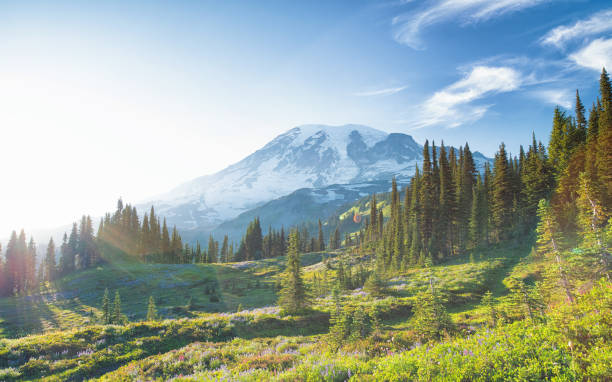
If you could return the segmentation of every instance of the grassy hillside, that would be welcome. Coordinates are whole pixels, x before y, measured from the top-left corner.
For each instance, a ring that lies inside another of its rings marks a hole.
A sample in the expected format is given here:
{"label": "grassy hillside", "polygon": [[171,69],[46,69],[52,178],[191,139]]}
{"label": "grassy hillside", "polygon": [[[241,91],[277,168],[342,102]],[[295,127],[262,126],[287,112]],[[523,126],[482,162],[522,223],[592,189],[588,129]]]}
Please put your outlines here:
{"label": "grassy hillside", "polygon": [[[483,291],[493,290],[500,301],[506,293],[504,278],[515,273],[533,271],[526,248],[520,246],[459,258],[433,268],[432,272],[440,288],[445,290],[447,304],[460,326],[458,335],[438,343],[422,345],[409,324],[416,293],[427,285],[425,270],[410,270],[391,279],[389,295],[376,299],[360,289],[342,296],[343,302],[369,310],[375,304],[381,309],[382,327],[371,336],[345,344],[337,353],[329,343],[327,335],[331,302],[328,297],[315,299],[314,311],[305,317],[281,317],[275,307],[249,309],[236,313],[205,313],[247,300],[263,306],[275,304],[274,290],[264,285],[274,283],[284,259],[263,260],[249,263],[203,266],[171,266],[132,264],[87,271],[63,280],[58,286],[66,289],[54,293],[65,293],[78,285],[93,284],[82,292],[95,306],[105,287],[118,287],[124,297],[124,310],[137,321],[143,316],[148,292],[159,294],[165,314],[185,317],[153,322],[135,322],[125,325],[79,325],[87,320],[88,302],[84,296],[80,305],[70,297],[47,302],[48,311],[62,310],[76,315],[71,329],[0,340],[0,380],[80,380],[91,378],[106,380],[217,380],[342,381],[352,378],[356,380],[454,380],[458,378],[545,380],[605,379],[612,364],[612,288],[608,282],[603,282],[584,295],[573,306],[559,305],[545,320],[516,322],[489,329],[481,325],[483,312],[478,302]],[[324,267],[333,272],[339,260],[368,261],[349,253],[329,257],[316,253],[304,255],[305,277],[310,278]],[[224,299],[218,303],[208,303],[203,280],[232,283],[218,292]],[[191,311],[185,308],[175,311],[169,306],[181,306],[185,292],[196,301]],[[249,282],[252,286],[240,293],[231,294],[232,286]],[[2,300],[3,310],[12,301]],[[153,289],[145,290],[144,283]]]}
{"label": "grassy hillside", "polygon": [[[264,380],[275,377],[289,381],[298,374],[302,377],[314,370],[330,373],[347,360],[319,354],[322,349],[328,349],[326,341],[332,302],[329,295],[313,298],[313,313],[304,317],[281,317],[276,306],[278,277],[284,268],[285,257],[248,262],[206,265],[202,264],[179,265],[145,264],[117,259],[112,264],[76,273],[42,289],[37,295],[0,299],[2,335],[6,338],[0,342],[0,380],[16,379],[80,380],[85,377],[102,377],[107,379],[156,378],[162,380],[180,375],[195,375],[206,380],[224,376],[243,376],[247,379]],[[417,294],[426,288],[432,275],[439,289],[443,291],[447,307],[461,330],[482,325],[484,313],[479,303],[484,292],[490,290],[500,302],[508,291],[503,279],[517,272],[527,275],[535,269],[528,260],[529,244],[509,245],[452,259],[431,269],[415,268],[393,275],[388,282],[388,292],[384,297],[374,298],[361,288],[342,295],[342,302],[369,311],[374,304],[380,309],[382,327],[374,337],[354,344],[356,366],[343,367],[345,379],[350,368],[352,373],[372,367],[372,362],[382,362],[381,356],[408,349],[418,342],[409,324]],[[372,266],[372,255],[350,251],[330,253],[312,253],[301,256],[305,279],[310,281],[324,272],[333,280],[339,263]],[[121,293],[123,311],[132,323],[124,326],[99,325],[101,299],[106,288]],[[161,321],[144,323],[149,295],[155,296]],[[313,380],[337,380],[322,376]]]}
{"label": "grassy hillside", "polygon": [[[194,317],[202,313],[234,311],[240,306],[246,309],[274,305],[277,299],[275,289],[277,275],[284,267],[285,258],[266,259],[261,261],[226,264],[144,264],[116,257],[112,263],[72,274],[51,285],[45,285],[38,294],[0,299],[0,336],[10,338],[57,329],[68,329],[94,323],[100,315],[101,302],[105,289],[109,289],[112,298],[116,290],[121,294],[123,312],[130,321],[142,320],[146,315],[149,296],[154,296],[161,317],[168,318]],[[307,254],[302,257],[303,265],[319,263],[325,254]]]}
{"label": "grassy hillside", "polygon": [[583,380],[609,380],[612,363],[612,347],[609,342],[612,331],[612,290],[609,283],[602,283],[580,298],[576,306],[555,309],[547,322],[518,322],[495,329],[484,329],[465,337],[445,341],[429,346],[422,345],[407,334],[388,332],[379,333],[366,340],[358,341],[339,352],[325,351],[321,344],[322,336],[260,338],[248,341],[241,339],[223,342],[194,343],[171,352],[132,362],[102,377],[101,380],[132,380],[136,376],[150,380],[165,380],[171,378],[183,381],[218,380],[271,381],[343,381],[348,380],[383,381],[398,380],[403,381],[422,380],[426,381],[473,380],[501,381],[508,380],[555,380],[560,381]]}

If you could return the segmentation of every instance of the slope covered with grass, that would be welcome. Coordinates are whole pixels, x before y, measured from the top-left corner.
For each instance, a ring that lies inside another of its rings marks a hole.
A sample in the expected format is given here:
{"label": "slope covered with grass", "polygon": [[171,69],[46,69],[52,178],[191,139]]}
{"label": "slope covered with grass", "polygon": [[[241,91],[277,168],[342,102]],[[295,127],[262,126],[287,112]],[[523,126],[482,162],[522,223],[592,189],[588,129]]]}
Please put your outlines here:
{"label": "slope covered with grass", "polygon": [[136,323],[123,326],[97,326],[0,342],[1,380],[81,380],[85,378],[99,378],[103,380],[212,380],[225,379],[251,381],[277,380],[281,381],[408,380],[606,380],[612,365],[612,284],[602,280],[589,292],[579,297],[575,304],[557,306],[544,320],[515,322],[490,329],[484,327],[474,332],[429,344],[421,344],[414,332],[385,327],[370,337],[347,344],[337,351],[327,345],[325,317],[281,318],[273,309],[229,314],[211,314],[203,318]]}
{"label": "slope covered with grass", "polygon": [[[267,259],[249,262],[222,264],[145,264],[121,258],[96,268],[74,273],[50,285],[46,283],[37,294],[0,299],[0,335],[10,338],[57,329],[68,329],[94,323],[99,316],[104,291],[108,288],[112,295],[119,290],[122,302],[122,311],[130,321],[143,320],[146,315],[149,295],[154,297],[161,317],[168,318],[195,317],[201,313],[214,312],[235,312],[239,306],[246,309],[274,305],[277,299],[275,290],[277,277],[284,267],[284,258]],[[321,261],[323,254],[308,254],[301,257],[303,265],[311,265]]]}
{"label": "slope covered with grass", "polygon": [[[284,268],[285,257],[247,262],[209,265],[199,264],[178,265],[146,264],[123,261],[76,273],[59,281],[36,295],[2,299],[1,305],[5,337],[16,337],[20,332],[43,333],[20,338],[0,340],[0,363],[3,380],[39,379],[78,380],[86,377],[125,378],[128,370],[133,378],[156,378],[162,380],[180,375],[200,375],[204,378],[232,375],[265,379],[285,373],[302,373],[329,363],[346,361],[327,355],[323,358],[315,355],[326,348],[330,312],[334,306],[329,295],[314,296],[311,314],[301,317],[281,317],[276,307],[278,278]],[[427,287],[429,278],[433,276],[438,287],[444,291],[446,303],[457,323],[478,324],[483,321],[478,302],[485,291],[490,290],[502,297],[506,292],[502,281],[528,253],[528,246],[515,246],[462,256],[428,269],[416,268],[395,274],[388,282],[388,294],[376,299],[363,289],[350,290],[342,296],[343,303],[361,307],[366,312],[377,304],[383,324],[376,336],[355,345],[361,361],[368,365],[380,357],[410,349],[418,342],[409,325],[417,294]],[[306,280],[328,271],[330,282],[334,279],[339,264],[372,266],[372,256],[347,250],[333,253],[312,253],[301,256]],[[106,288],[119,291],[122,297],[122,310],[133,323],[123,326],[98,324],[102,296]],[[162,321],[144,322],[149,294],[155,296]],[[239,306],[246,310],[239,313],[222,313],[236,311]],[[289,374],[288,379],[298,376]]]}

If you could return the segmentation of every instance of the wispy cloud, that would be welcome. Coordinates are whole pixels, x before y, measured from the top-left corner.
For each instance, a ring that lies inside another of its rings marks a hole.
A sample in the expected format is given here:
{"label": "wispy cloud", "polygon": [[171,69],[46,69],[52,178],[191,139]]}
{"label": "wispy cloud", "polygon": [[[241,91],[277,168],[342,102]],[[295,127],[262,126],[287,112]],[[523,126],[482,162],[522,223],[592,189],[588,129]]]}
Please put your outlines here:
{"label": "wispy cloud", "polygon": [[366,91],[353,93],[354,96],[364,97],[379,96],[385,96],[395,94],[400,92],[407,88],[406,86],[403,86],[399,87],[394,87],[375,90],[370,91]]}
{"label": "wispy cloud", "polygon": [[607,39],[601,38],[592,41],[581,49],[569,56],[577,65],[599,71],[604,67],[609,69],[612,68],[612,39]]}
{"label": "wispy cloud", "polygon": [[602,33],[612,30],[612,9],[608,9],[594,14],[588,19],[578,21],[570,26],[560,26],[553,29],[549,32],[541,39],[541,43],[545,45],[552,45],[562,49],[565,45],[565,44],[572,40]]}
{"label": "wispy cloud", "polygon": [[497,93],[508,92],[518,89],[521,85],[523,80],[521,74],[515,69],[508,67],[475,66],[464,78],[437,92],[421,105],[415,128],[420,128],[435,125],[444,125],[448,127],[456,127],[466,123],[473,122],[483,117],[491,105],[475,105],[471,103]]}
{"label": "wispy cloud", "polygon": [[550,0],[437,0],[429,3],[430,5],[415,12],[405,13],[395,17],[392,22],[395,28],[394,33],[395,40],[414,49],[423,49],[424,45],[420,37],[421,31],[429,26],[450,20],[458,20],[463,24],[486,21],[490,19],[531,7],[550,1]]}
{"label": "wispy cloud", "polygon": [[545,89],[541,90],[537,90],[530,93],[533,97],[545,103],[563,107],[569,110],[572,106],[572,91],[567,89]]}

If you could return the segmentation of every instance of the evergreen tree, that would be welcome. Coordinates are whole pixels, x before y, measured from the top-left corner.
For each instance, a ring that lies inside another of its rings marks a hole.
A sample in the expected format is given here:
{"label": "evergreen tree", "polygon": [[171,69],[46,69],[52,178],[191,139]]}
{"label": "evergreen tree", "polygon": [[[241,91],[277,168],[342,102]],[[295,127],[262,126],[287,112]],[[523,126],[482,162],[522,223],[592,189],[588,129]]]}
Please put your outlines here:
{"label": "evergreen tree", "polygon": [[439,169],[440,178],[439,183],[440,191],[439,200],[438,226],[440,242],[439,249],[444,257],[451,255],[453,248],[453,219],[455,215],[456,205],[455,207],[456,196],[455,191],[456,187],[453,181],[451,169],[443,142],[440,148]]}
{"label": "evergreen tree", "polygon": [[378,218],[377,202],[376,198],[376,194],[373,194],[371,198],[370,205],[369,231],[369,236],[371,240],[377,240],[380,233],[378,229],[379,228],[377,220]]}
{"label": "evergreen tree", "polygon": [[401,209],[400,199],[396,179],[392,178],[391,205],[391,216],[388,224],[389,226],[388,235],[390,235],[387,240],[391,243],[392,255],[392,264],[395,270],[399,270],[400,269],[404,259],[404,239],[403,216]]}
{"label": "evergreen tree", "polygon": [[478,248],[482,243],[484,220],[484,212],[482,197],[482,187],[479,177],[477,185],[473,189],[472,204],[469,222],[469,228],[470,248]]}
{"label": "evergreen tree", "polygon": [[564,133],[566,121],[565,113],[557,106],[554,111],[553,126],[549,140],[549,144],[548,149],[551,162],[555,168],[556,173],[559,173],[559,168],[563,166],[563,152],[565,148],[565,144],[566,138]]}
{"label": "evergreen tree", "polygon": [[69,267],[70,257],[68,243],[68,238],[66,233],[64,233],[61,247],[60,248],[61,255],[60,258],[59,271],[61,275],[63,275],[67,274]]}
{"label": "evergreen tree", "polygon": [[147,242],[148,252],[155,257],[155,255],[158,251],[160,245],[159,243],[161,238],[161,234],[158,219],[155,213],[153,204],[150,209],[149,218],[149,222],[150,228],[149,237],[147,238]]}
{"label": "evergreen tree", "polygon": [[382,296],[385,292],[386,288],[386,284],[381,275],[382,272],[381,267],[376,267],[367,279],[364,285],[364,289],[373,296],[377,297]]}
{"label": "evergreen tree", "polygon": [[[76,246],[76,251],[78,258],[78,269],[86,269],[97,262],[97,250],[95,243],[91,218],[84,215],[81,220]],[[128,216],[131,216],[131,210],[126,208],[124,211],[128,211]]]}
{"label": "evergreen tree", "polygon": [[25,282],[24,290],[34,290],[39,284],[37,279],[36,270],[36,245],[33,238],[31,237],[27,247],[25,263],[25,267],[24,284]]}
{"label": "evergreen tree", "polygon": [[343,260],[340,260],[338,263],[336,275],[337,286],[342,289],[345,289],[346,283],[345,268]]}
{"label": "evergreen tree", "polygon": [[16,231],[12,231],[7,247],[5,255],[5,259],[6,259],[4,267],[5,285],[5,291],[4,295],[10,296],[16,293],[18,280],[19,276],[19,260],[17,247],[17,243],[18,239],[17,236]]}
{"label": "evergreen tree", "polygon": [[228,242],[229,240],[228,235],[225,235],[223,241],[221,249],[221,254],[220,254],[222,263],[223,262],[227,262],[231,261],[230,257],[229,256],[229,246]]}
{"label": "evergreen tree", "polygon": [[108,289],[105,289],[105,290],[102,301],[102,319],[104,324],[108,324],[112,323],[111,307],[110,306],[109,293]]}
{"label": "evergreen tree", "polygon": [[419,182],[420,186],[418,199],[419,203],[419,220],[418,225],[420,238],[424,246],[429,246],[432,235],[433,227],[433,212],[434,214],[432,196],[432,167],[430,158],[428,141],[426,140],[424,145],[423,154],[422,175]]}
{"label": "evergreen tree", "polygon": [[183,248],[182,239],[177,230],[175,225],[172,231],[170,246],[171,246],[171,259],[170,263],[182,263],[182,256]]}
{"label": "evergreen tree", "polygon": [[536,215],[539,201],[544,198],[547,199],[551,194],[554,184],[553,170],[550,166],[544,149],[539,150],[536,142],[535,135],[532,135],[532,143],[528,150],[523,166],[521,177],[521,199],[527,228],[532,229],[536,223]]}
{"label": "evergreen tree", "polygon": [[417,300],[419,303],[414,305],[415,311],[411,321],[411,325],[423,341],[439,339],[443,335],[452,331],[454,326],[451,319],[446,310],[437,292],[431,288],[424,292],[420,293]]}
{"label": "evergreen tree", "polygon": [[538,285],[530,287],[526,286],[523,280],[512,278],[508,281],[510,291],[509,300],[509,306],[510,314],[517,318],[523,319],[527,316],[533,323],[540,318],[544,308],[542,300],[538,290]]}
{"label": "evergreen tree", "polygon": [[497,323],[497,312],[495,308],[493,294],[488,290],[483,296],[481,304],[486,310],[486,314],[487,324],[489,327],[495,327]]}
{"label": "evergreen tree", "polygon": [[332,291],[332,304],[333,304],[330,317],[330,327],[329,336],[332,343],[337,348],[344,340],[347,337],[350,330],[346,324],[346,320],[343,316],[343,308],[340,295],[340,291],[337,285]]}
{"label": "evergreen tree", "polygon": [[370,319],[365,310],[360,308],[356,308],[352,310],[353,314],[351,322],[350,333],[350,340],[354,341],[366,338],[368,337],[372,329]]}
{"label": "evergreen tree", "polygon": [[566,295],[567,300],[572,304],[574,300],[570,287],[570,285],[561,258],[561,251],[559,247],[559,243],[561,239],[557,224],[551,210],[549,203],[544,199],[542,199],[539,204],[538,212],[539,222],[536,230],[538,234],[537,244],[539,253],[545,256],[550,256],[554,257],[558,271],[558,278],[560,279],[562,287]]}
{"label": "evergreen tree", "polygon": [[167,226],[166,220],[164,217],[163,222],[162,232],[161,239],[161,257],[163,262],[170,262],[171,254],[171,248],[170,237],[169,232]]}
{"label": "evergreen tree", "polygon": [[28,256],[28,250],[26,242],[26,237],[25,233],[22,229],[17,240],[15,251],[16,265],[14,276],[15,284],[14,288],[16,293],[19,294],[26,292],[27,282]]}
{"label": "evergreen tree", "polygon": [[263,255],[263,238],[259,219],[257,216],[249,225],[247,229],[244,242],[246,254],[246,260],[254,260],[261,259]]}
{"label": "evergreen tree", "polygon": [[157,311],[154,299],[152,295],[151,295],[149,299],[147,313],[147,321],[153,321],[157,320]]}
{"label": "evergreen tree", "polygon": [[600,83],[601,109],[599,114],[597,140],[596,158],[597,178],[600,190],[600,199],[604,201],[605,212],[608,217],[612,215],[612,90],[612,86],[605,68],[601,72]]}
{"label": "evergreen tree", "polygon": [[473,190],[476,180],[476,173],[475,166],[471,152],[467,143],[461,152],[460,172],[459,180],[457,186],[457,218],[458,224],[457,235],[459,251],[465,250],[469,235],[469,222],[472,205],[472,200]]}
{"label": "evergreen tree", "polygon": [[207,255],[207,263],[216,263],[217,261],[217,246],[213,237],[212,234],[209,237]]}
{"label": "evergreen tree", "polygon": [[574,139],[579,142],[586,142],[587,134],[587,123],[585,113],[585,108],[580,98],[578,90],[576,90],[575,110],[576,122],[576,136]]}
{"label": "evergreen tree", "polygon": [[50,238],[47,248],[46,253],[42,267],[44,270],[44,281],[50,282],[55,280],[56,274],[55,245],[53,239],[54,238]]}
{"label": "evergreen tree", "polygon": [[243,235],[240,242],[237,250],[234,255],[233,261],[238,262],[247,260],[246,259],[245,239]]}
{"label": "evergreen tree", "polygon": [[340,242],[340,234],[339,229],[337,226],[336,228],[330,237],[330,249],[334,250],[339,249],[341,245]]}
{"label": "evergreen tree", "polygon": [[494,234],[497,241],[507,239],[512,225],[512,213],[513,201],[512,176],[503,142],[495,156],[492,190],[491,212],[494,229]]}
{"label": "evergreen tree", "polygon": [[66,263],[65,274],[73,272],[76,268],[76,258],[78,254],[79,244],[77,224],[73,222],[73,226],[68,240],[67,247],[68,251],[66,257]]}
{"label": "evergreen tree", "polygon": [[146,259],[150,253],[151,248],[150,245],[150,240],[151,234],[148,215],[149,214],[145,213],[141,230],[139,252],[142,258]]}
{"label": "evergreen tree", "polygon": [[378,215],[377,221],[378,225],[378,235],[382,235],[383,231],[384,223],[384,218],[383,211],[384,210],[380,209]]}
{"label": "evergreen tree", "polygon": [[289,238],[289,245],[287,257],[287,264],[282,283],[282,288],[280,292],[279,304],[285,313],[290,314],[297,314],[303,311],[309,306],[309,301],[306,288],[303,279],[299,251],[299,239],[297,231],[291,231]]}

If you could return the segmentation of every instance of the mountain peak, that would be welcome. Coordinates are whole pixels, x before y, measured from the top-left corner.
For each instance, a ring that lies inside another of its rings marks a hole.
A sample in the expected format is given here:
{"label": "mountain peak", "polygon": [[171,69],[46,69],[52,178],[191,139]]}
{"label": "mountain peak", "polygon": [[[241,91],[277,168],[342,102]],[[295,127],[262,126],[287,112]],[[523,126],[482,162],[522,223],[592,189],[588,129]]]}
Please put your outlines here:
{"label": "mountain peak", "polygon": [[390,134],[367,126],[352,124],[337,126],[310,124],[295,127],[278,136],[263,147],[238,162],[215,174],[201,177],[181,185],[153,202],[160,215],[164,215],[173,224],[182,229],[212,230],[221,223],[237,216],[241,213],[303,188],[318,188],[336,184],[352,184],[388,180],[394,176],[401,179],[411,177],[422,160],[422,147],[409,135],[398,133]]}
{"label": "mountain peak", "polygon": [[387,137],[388,133],[363,125],[352,124],[340,125],[306,124],[295,127],[280,135],[270,142],[266,147],[279,142],[284,142],[291,141],[293,147],[299,146],[309,142],[318,141],[324,138],[328,141],[328,145],[332,145],[341,148],[345,148],[350,141],[351,135],[356,132],[362,139],[367,146],[370,147]]}

